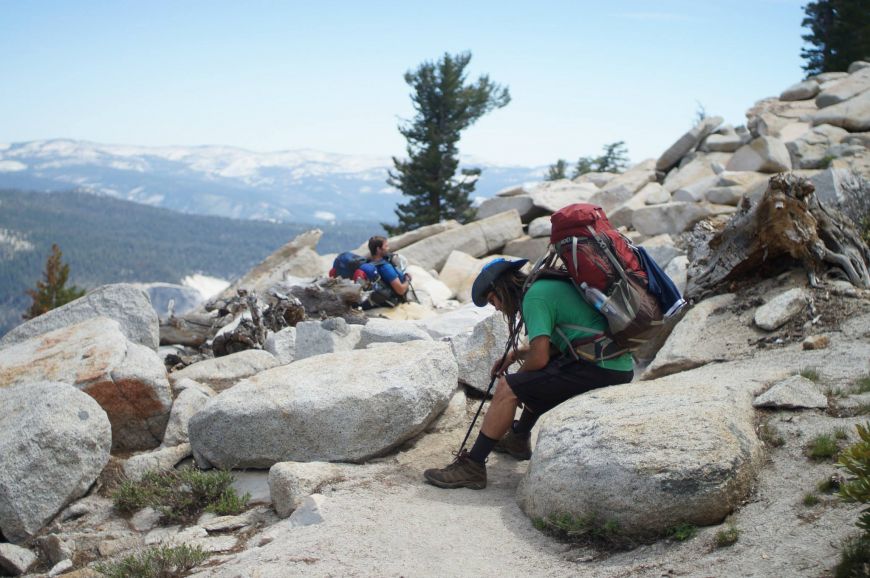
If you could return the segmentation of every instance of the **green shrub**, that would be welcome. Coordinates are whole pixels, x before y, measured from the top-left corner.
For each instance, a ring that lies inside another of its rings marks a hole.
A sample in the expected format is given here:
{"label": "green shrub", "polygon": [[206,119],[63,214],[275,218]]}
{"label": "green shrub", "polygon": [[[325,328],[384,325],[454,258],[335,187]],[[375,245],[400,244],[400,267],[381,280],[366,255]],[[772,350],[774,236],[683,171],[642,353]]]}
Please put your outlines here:
{"label": "green shrub", "polygon": [[823,169],[829,168],[831,164],[837,157],[830,155],[824,155],[820,160],[820,168]]}
{"label": "green shrub", "polygon": [[115,508],[124,513],[131,513],[145,507],[151,503],[152,497],[152,490],[151,486],[129,480],[124,480],[113,494],[113,499]]}
{"label": "green shrub", "polygon": [[821,460],[828,459],[835,456],[839,449],[835,440],[830,434],[823,434],[816,437],[811,441],[807,451],[808,457],[815,460]]}
{"label": "green shrub", "polygon": [[855,382],[855,393],[865,393],[870,392],[870,374],[858,378]]}
{"label": "green shrub", "polygon": [[128,480],[122,483],[113,495],[114,505],[120,512],[129,513],[144,507],[149,506],[161,513],[163,521],[171,523],[189,522],[205,511],[210,511],[223,515],[238,514],[246,508],[250,495],[238,496],[232,485],[233,475],[226,471],[202,471],[192,468],[180,470],[158,471],[150,471],[138,482]]}
{"label": "green shrub", "polygon": [[740,533],[739,529],[732,525],[730,525],[724,529],[717,532],[714,539],[716,547],[721,548],[730,546],[737,542]]}
{"label": "green shrub", "polygon": [[690,539],[696,535],[697,531],[697,527],[691,524],[683,523],[668,530],[668,535],[672,538],[678,541],[685,541]]}
{"label": "green shrub", "polygon": [[180,577],[207,559],[209,555],[198,546],[191,546],[185,544],[177,546],[157,546],[129,556],[114,562],[102,562],[95,565],[96,570],[109,578],[171,578]]}
{"label": "green shrub", "polygon": [[826,391],[826,395],[831,397],[842,398],[847,396],[849,392],[848,391],[838,387],[837,388],[829,387]]}
{"label": "green shrub", "polygon": [[848,432],[843,428],[837,428],[834,432],[834,436],[836,440],[847,440],[848,438]]}
{"label": "green shrub", "polygon": [[819,498],[815,494],[811,493],[806,493],[802,501],[804,506],[811,507],[817,505],[819,502]]}
{"label": "green shrub", "polygon": [[[864,426],[857,424],[856,429],[859,436],[859,441],[845,449],[841,454],[838,461],[838,466],[845,469],[850,475],[845,482],[840,485],[839,495],[844,501],[866,504],[870,501],[870,423]],[[870,540],[870,506],[862,510],[857,523]]]}
{"label": "green shrub", "polygon": [[[845,481],[840,484],[839,495],[843,501],[865,504],[870,503],[870,423],[863,425],[856,425],[859,441],[847,448],[840,454],[837,465],[847,471],[849,475]],[[863,507],[856,524],[864,533],[861,535],[850,539],[844,542],[841,554],[841,560],[836,569],[835,577],[870,576],[870,507]]]}
{"label": "green shrub", "polygon": [[804,368],[800,370],[799,375],[816,383],[820,380],[820,375],[817,369],[812,367],[807,367],[809,368]]}
{"label": "green shrub", "polygon": [[870,576],[870,540],[865,536],[854,536],[843,542],[840,561],[835,570],[834,574],[835,578],[860,578]]}
{"label": "green shrub", "polygon": [[251,497],[249,493],[245,493],[243,496],[239,496],[234,489],[230,488],[222,493],[219,497],[206,508],[207,511],[220,515],[234,515],[240,513],[246,508],[247,504]]}
{"label": "green shrub", "polygon": [[545,518],[537,518],[532,522],[536,529],[572,542],[580,542],[613,548],[620,548],[629,547],[634,544],[622,532],[618,522],[614,520],[600,521],[597,516],[593,514],[583,517],[576,517],[571,514],[566,513]]}

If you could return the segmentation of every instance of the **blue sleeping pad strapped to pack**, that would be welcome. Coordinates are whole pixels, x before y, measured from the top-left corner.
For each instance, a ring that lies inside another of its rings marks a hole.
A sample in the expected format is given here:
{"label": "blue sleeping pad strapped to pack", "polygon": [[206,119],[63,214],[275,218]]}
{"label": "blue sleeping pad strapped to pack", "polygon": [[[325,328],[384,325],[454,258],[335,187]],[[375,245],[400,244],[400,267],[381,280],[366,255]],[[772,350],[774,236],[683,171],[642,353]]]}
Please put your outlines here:
{"label": "blue sleeping pad strapped to pack", "polygon": [[635,250],[647,275],[648,286],[647,290],[657,299],[666,318],[671,317],[679,312],[686,304],[679,290],[674,283],[642,246],[634,246]]}

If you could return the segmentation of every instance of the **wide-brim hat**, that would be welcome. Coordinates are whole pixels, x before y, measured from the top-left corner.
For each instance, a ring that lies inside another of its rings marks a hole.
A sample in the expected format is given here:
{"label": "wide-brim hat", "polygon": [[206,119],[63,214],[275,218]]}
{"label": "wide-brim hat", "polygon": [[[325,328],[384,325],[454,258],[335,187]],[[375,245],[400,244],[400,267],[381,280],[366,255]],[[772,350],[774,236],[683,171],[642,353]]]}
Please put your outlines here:
{"label": "wide-brim hat", "polygon": [[516,270],[525,265],[529,261],[526,259],[509,260],[502,258],[498,258],[491,261],[485,265],[475,280],[472,287],[472,300],[477,307],[484,307],[487,303],[487,295],[491,290],[496,279],[506,272]]}

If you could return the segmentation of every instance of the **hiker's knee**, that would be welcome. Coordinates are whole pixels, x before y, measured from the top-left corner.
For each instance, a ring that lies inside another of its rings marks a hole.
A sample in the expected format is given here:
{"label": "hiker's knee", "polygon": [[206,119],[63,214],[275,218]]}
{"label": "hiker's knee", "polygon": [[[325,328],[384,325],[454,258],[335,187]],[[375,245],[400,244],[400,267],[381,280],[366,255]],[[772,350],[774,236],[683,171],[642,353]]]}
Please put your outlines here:
{"label": "hiker's knee", "polygon": [[502,376],[498,379],[493,399],[495,401],[516,401],[516,396],[504,376]]}

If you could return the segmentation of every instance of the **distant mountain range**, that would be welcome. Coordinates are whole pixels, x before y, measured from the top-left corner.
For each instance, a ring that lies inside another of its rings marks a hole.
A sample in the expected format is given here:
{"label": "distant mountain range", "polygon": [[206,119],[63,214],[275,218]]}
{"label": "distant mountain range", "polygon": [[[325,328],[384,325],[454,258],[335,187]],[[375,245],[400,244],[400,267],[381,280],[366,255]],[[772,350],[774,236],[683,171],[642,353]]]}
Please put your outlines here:
{"label": "distant mountain range", "polygon": [[[400,193],[386,184],[387,172],[392,166],[391,158],[334,154],[308,150],[261,153],[223,146],[177,147],[154,147],[107,145],[77,140],[55,139],[0,145],[0,188],[47,192],[75,190],[118,198],[188,213],[237,218],[303,223],[355,220],[395,222],[394,207],[404,199]],[[475,195],[486,199],[505,187],[543,179],[546,167],[493,166],[468,160],[465,165],[483,169]]]}
{"label": "distant mountain range", "polygon": [[[117,199],[78,192],[54,193],[8,190],[0,189],[0,336],[22,321],[21,316],[31,302],[25,291],[40,279],[53,242],[63,250],[63,261],[70,265],[70,284],[89,289],[108,283],[165,282],[179,284],[187,277],[200,274],[230,281],[240,276],[297,235],[314,227],[309,224],[276,223],[185,214]],[[324,232],[316,250],[322,254],[353,250],[373,234],[384,233],[376,222],[348,221],[334,224],[322,223],[317,227]]]}

